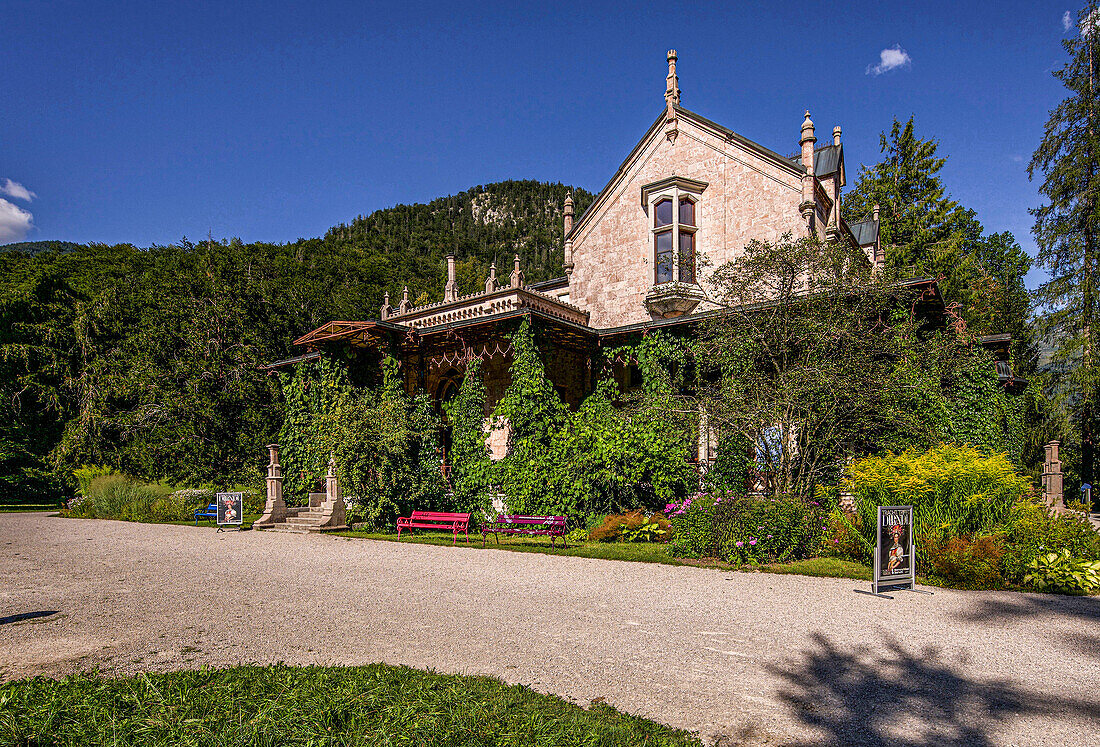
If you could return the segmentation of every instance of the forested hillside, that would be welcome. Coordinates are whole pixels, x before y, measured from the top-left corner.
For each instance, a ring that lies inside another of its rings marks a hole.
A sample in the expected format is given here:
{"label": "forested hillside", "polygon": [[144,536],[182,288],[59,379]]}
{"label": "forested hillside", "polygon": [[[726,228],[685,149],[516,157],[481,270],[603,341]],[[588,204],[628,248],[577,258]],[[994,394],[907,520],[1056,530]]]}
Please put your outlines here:
{"label": "forested hillside", "polygon": [[[441,300],[446,253],[456,252],[462,293],[480,288],[493,260],[506,276],[513,255],[519,253],[529,282],[562,274],[562,208],[569,186],[528,181],[510,181],[476,188],[423,205],[398,205],[332,228],[324,237],[279,244],[208,240],[153,247],[37,242],[0,247],[0,504],[63,495],[70,468],[80,464],[105,464],[144,477],[169,479],[177,483],[224,482],[252,477],[281,419],[278,386],[257,366],[293,354],[290,341],[331,319],[376,318],[386,290],[396,299],[407,282],[412,299]],[[578,215],[592,202],[593,194],[573,188]]]}

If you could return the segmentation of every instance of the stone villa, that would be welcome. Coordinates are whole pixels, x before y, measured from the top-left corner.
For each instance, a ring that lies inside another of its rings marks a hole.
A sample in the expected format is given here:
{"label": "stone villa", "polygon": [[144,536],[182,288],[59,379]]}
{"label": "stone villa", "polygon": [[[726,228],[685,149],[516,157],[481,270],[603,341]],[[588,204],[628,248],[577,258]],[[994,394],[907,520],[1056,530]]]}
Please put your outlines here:
{"label": "stone villa", "polygon": [[[808,111],[801,123],[799,157],[785,157],[681,106],[675,51],[670,51],[663,105],[657,118],[582,216],[575,218],[571,198],[565,202],[564,274],[558,279],[527,285],[518,257],[507,277],[498,277],[495,266],[480,293],[459,296],[453,256],[448,259],[443,301],[414,307],[406,292],[395,308],[388,295],[377,319],[331,322],[294,341],[312,357],[328,346],[389,347],[400,359],[408,392],[426,390],[441,403],[457,392],[469,355],[482,358],[490,409],[507,389],[510,360],[508,334],[518,317],[529,317],[536,328],[549,375],[564,400],[576,407],[593,386],[591,360],[598,347],[617,346],[651,328],[687,325],[714,306],[706,301],[698,262],[704,255],[715,267],[733,259],[751,239],[775,239],[786,233],[845,241],[860,248],[873,266],[884,262],[876,218],[850,226],[840,215],[841,192],[847,178],[840,126],[820,145]],[[489,440],[495,455],[501,455],[506,440],[499,432]],[[629,379],[629,370],[616,373]]]}

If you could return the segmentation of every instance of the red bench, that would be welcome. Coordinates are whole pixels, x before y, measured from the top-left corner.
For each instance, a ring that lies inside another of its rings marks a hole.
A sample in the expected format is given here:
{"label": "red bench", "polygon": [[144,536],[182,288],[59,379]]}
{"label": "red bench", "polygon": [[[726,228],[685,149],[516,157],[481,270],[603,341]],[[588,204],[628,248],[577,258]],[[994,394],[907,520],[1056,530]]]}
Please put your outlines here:
{"label": "red bench", "polygon": [[452,530],[454,537],[453,544],[457,542],[457,532],[462,531],[466,536],[466,541],[469,542],[468,533],[470,513],[456,513],[421,511],[413,511],[411,516],[398,518],[397,522],[398,540],[402,529],[425,528],[423,529]]}
{"label": "red bench", "polygon": [[563,547],[567,548],[565,537],[567,529],[565,516],[533,516],[511,515],[498,515],[495,520],[482,525],[483,546],[487,539],[487,534],[493,534],[499,545],[499,533],[512,534],[539,535],[550,535],[552,547],[556,537],[561,537],[563,541]]}

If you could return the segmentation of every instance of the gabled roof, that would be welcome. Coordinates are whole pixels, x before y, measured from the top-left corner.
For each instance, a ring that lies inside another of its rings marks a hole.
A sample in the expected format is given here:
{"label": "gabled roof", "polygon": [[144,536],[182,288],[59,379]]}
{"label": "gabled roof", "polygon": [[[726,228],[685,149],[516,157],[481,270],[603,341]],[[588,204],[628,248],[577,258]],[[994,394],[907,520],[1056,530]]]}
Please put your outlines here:
{"label": "gabled roof", "polygon": [[860,247],[865,247],[875,243],[877,241],[879,233],[879,222],[872,219],[848,225]]}
{"label": "gabled roof", "polygon": [[[803,170],[800,164],[696,113],[674,104],[673,108],[678,117],[691,122],[702,129],[730,142],[735,143],[759,156],[764,160],[789,172],[794,176],[802,177]],[[572,229],[566,238],[576,235],[599,210],[613,189],[629,168],[637,159],[645,147],[654,137],[659,135],[666,121],[667,109],[663,109],[655,121],[631,151],[590,205],[577,219]]]}
{"label": "gabled roof", "polygon": [[331,321],[295,340],[293,344],[297,346],[306,346],[312,348],[322,343],[340,340],[357,347],[365,347],[377,344],[389,334],[396,332],[405,332],[405,327],[383,321],[371,320],[364,321]]}
{"label": "gabled roof", "polygon": [[835,145],[831,144],[816,149],[814,153],[814,165],[815,175],[820,178],[832,175],[840,171],[842,179],[843,177],[843,156],[842,145]]}

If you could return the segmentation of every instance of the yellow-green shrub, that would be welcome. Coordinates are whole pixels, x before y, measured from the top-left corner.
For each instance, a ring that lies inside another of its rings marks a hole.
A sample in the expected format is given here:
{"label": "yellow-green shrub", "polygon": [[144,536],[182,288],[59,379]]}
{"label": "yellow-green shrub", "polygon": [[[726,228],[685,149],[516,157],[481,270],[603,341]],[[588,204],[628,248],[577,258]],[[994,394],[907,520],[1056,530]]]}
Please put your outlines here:
{"label": "yellow-green shrub", "polygon": [[[915,530],[916,536],[947,538],[952,537],[994,534],[1008,519],[1013,505],[1031,491],[1029,480],[1018,473],[1010,460],[1004,454],[984,452],[967,445],[942,444],[922,452],[908,450],[900,454],[889,453],[881,457],[870,457],[855,461],[849,468],[846,486],[854,496],[861,530],[865,539],[873,547],[878,506],[913,505]],[[927,570],[928,557],[923,546],[917,544],[918,559]]]}

